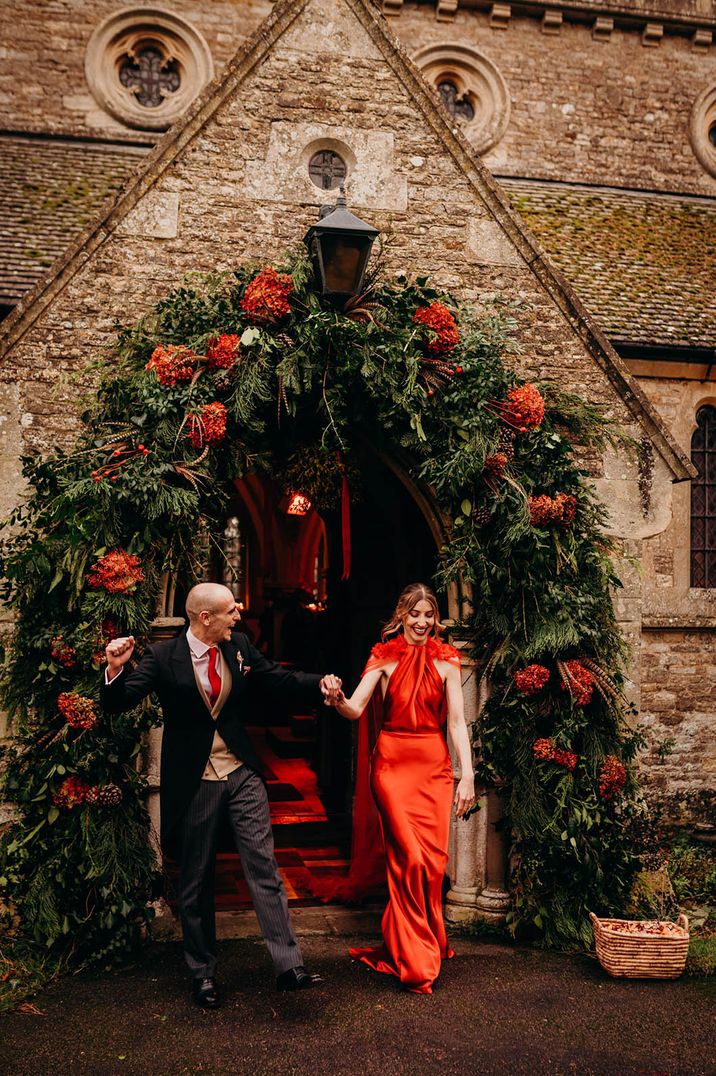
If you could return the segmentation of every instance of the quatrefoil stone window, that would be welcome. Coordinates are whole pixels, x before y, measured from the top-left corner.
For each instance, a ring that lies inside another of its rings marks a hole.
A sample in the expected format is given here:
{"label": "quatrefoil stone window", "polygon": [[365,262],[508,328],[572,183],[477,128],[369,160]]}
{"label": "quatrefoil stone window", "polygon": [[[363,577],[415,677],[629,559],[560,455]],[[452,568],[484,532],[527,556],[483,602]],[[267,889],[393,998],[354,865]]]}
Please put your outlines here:
{"label": "quatrefoil stone window", "polygon": [[207,44],[195,28],[174,14],[157,8],[130,8],[114,13],[95,30],[88,45],[85,66],[88,84],[99,104],[116,119],[130,127],[148,130],[165,130],[185,112],[191,102],[213,76],[213,63]]}
{"label": "quatrefoil stone window", "polygon": [[510,99],[505,81],[495,64],[476,49],[451,43],[425,46],[412,57],[427,80],[436,90],[444,108],[479,153],[486,153],[498,143],[505,133],[510,118]]}
{"label": "quatrefoil stone window", "polygon": [[716,83],[713,83],[702,92],[696,100],[692,109],[689,132],[692,147],[696,156],[706,171],[716,177]]}

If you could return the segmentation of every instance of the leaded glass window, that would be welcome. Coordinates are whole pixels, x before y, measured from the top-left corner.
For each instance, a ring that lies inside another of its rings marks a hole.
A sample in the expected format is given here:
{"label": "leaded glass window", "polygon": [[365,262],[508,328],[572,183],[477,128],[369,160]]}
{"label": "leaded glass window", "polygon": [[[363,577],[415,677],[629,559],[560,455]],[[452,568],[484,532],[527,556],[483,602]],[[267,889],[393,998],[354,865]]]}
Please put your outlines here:
{"label": "leaded glass window", "polygon": [[698,477],[692,480],[691,491],[691,586],[695,588],[716,588],[716,407],[703,405],[696,414],[697,428],[692,436],[691,449],[691,459],[698,472]]}
{"label": "leaded glass window", "polygon": [[221,544],[222,561],[221,582],[232,591],[238,603],[246,607],[248,603],[247,584],[248,580],[247,565],[247,545],[239,518],[231,515],[226,521]]}
{"label": "leaded glass window", "polygon": [[141,106],[148,108],[157,108],[168,94],[175,93],[179,88],[181,82],[178,66],[175,60],[164,56],[158,48],[147,46],[140,50],[136,56],[126,55],[122,61],[119,71],[120,83],[134,93],[137,101]]}
{"label": "leaded glass window", "polygon": [[475,118],[475,109],[467,94],[460,94],[456,86],[450,81],[444,80],[438,83],[437,87],[442,103],[451,116],[468,122]]}
{"label": "leaded glass window", "polygon": [[314,185],[324,190],[330,190],[338,187],[344,182],[347,171],[345,162],[339,154],[332,150],[322,150],[315,153],[311,158],[308,166],[309,176]]}

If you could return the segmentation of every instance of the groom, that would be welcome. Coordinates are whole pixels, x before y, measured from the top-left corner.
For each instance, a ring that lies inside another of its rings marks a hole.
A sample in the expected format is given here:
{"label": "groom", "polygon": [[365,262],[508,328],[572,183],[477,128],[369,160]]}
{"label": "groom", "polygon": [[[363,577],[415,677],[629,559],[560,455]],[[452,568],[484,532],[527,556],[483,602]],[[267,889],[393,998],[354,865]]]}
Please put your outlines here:
{"label": "groom", "polygon": [[248,688],[258,689],[262,697],[289,699],[302,707],[330,699],[340,686],[338,678],[289,671],[266,659],[236,627],[240,617],[232,592],[221,584],[205,583],[190,589],[185,605],[190,627],[178,637],[148,646],[134,671],[124,669],[134,650],[134,637],[116,639],[106,647],[107,667],[101,689],[101,704],[109,714],[131,709],[152,691],[158,695],[164,720],[161,766],[161,845],[179,864],[178,895],[186,960],[191,973],[193,999],[201,1008],[218,1008],[221,1002],[215,981],[216,954],[214,880],[217,833],[224,814],[228,817],[259,923],[276,970],[278,990],[308,989],[319,979],[306,971],[289,917],[287,899],[275,859],[268,801],[258,759],[245,728]]}

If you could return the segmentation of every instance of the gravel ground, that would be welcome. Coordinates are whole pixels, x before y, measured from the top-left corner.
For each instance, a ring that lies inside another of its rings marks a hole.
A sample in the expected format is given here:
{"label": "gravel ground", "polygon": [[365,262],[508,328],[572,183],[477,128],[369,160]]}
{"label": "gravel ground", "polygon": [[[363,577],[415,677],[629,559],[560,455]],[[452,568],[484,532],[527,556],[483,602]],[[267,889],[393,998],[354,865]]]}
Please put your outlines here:
{"label": "gravel ground", "polygon": [[594,959],[511,947],[456,937],[457,957],[446,964],[433,996],[416,996],[401,991],[395,982],[348,960],[345,938],[312,937],[301,940],[307,965],[326,979],[320,988],[295,994],[277,994],[263,944],[253,939],[221,942],[219,978],[226,1001],[220,1012],[206,1013],[190,1005],[180,946],[174,942],[156,944],[137,963],[122,971],[83,973],[54,984],[35,1001],[43,1015],[13,1013],[0,1018],[0,1071],[4,1074],[93,1074],[182,1074],[205,1073],[354,1076],[530,1074],[618,1074],[622,1076],[675,1076],[679,1074],[716,1075],[716,980],[685,978],[674,982],[609,980]]}

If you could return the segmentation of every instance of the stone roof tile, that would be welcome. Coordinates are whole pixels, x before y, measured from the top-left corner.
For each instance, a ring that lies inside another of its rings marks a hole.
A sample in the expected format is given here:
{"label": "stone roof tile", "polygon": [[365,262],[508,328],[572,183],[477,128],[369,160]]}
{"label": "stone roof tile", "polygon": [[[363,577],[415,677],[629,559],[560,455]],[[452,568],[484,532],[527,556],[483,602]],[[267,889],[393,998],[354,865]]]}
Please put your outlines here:
{"label": "stone roof tile", "polygon": [[94,218],[101,204],[115,192],[146,154],[142,148],[5,136],[0,138],[0,167],[4,181],[0,185],[0,304],[13,305],[32,289],[47,269]]}
{"label": "stone roof tile", "polygon": [[611,340],[633,344],[703,347],[716,347],[716,199],[687,197],[591,188],[525,180],[501,180],[514,205]]}

